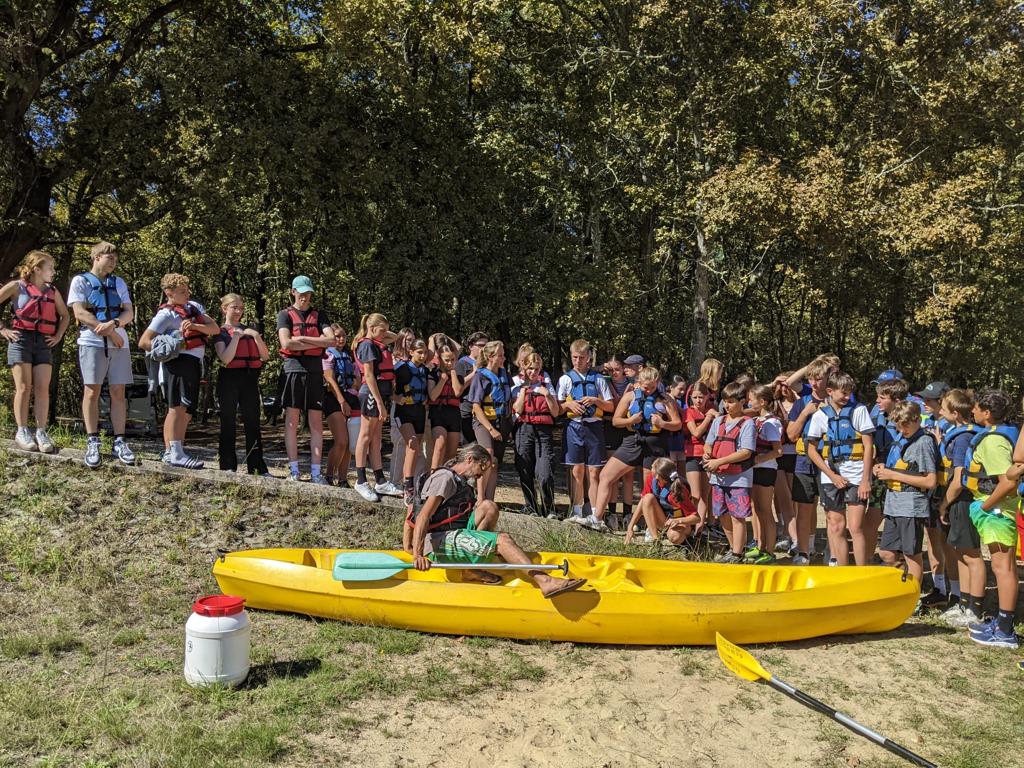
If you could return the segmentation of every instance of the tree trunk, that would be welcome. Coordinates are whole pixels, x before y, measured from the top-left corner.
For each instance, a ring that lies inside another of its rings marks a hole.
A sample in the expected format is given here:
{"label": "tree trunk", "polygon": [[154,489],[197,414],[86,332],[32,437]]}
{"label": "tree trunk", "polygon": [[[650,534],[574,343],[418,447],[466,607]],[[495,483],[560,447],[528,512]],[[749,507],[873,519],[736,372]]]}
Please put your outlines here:
{"label": "tree trunk", "polygon": [[702,228],[699,224],[696,228],[697,255],[695,264],[691,343],[689,366],[691,381],[699,375],[701,365],[707,355],[709,326],[708,321],[709,296],[710,290],[707,263],[709,255]]}

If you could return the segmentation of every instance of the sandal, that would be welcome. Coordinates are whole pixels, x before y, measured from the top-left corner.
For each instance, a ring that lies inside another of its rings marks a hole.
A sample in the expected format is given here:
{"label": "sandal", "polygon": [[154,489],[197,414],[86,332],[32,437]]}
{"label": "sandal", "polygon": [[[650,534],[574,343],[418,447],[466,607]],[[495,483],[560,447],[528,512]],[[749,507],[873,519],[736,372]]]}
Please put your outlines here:
{"label": "sandal", "polygon": [[492,585],[501,584],[503,581],[501,577],[494,573],[478,569],[471,569],[464,572],[463,577],[463,581]]}
{"label": "sandal", "polygon": [[582,578],[577,578],[575,579],[565,580],[565,583],[561,585],[553,591],[546,593],[542,593],[545,598],[550,599],[555,597],[564,593],[575,591],[586,584],[586,579]]}

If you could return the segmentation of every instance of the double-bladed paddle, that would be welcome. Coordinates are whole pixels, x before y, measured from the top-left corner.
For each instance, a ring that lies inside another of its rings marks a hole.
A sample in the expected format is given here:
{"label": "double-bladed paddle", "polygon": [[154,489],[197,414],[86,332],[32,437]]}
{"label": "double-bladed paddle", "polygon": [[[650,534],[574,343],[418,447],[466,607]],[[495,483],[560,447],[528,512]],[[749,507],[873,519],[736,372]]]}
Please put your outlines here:
{"label": "double-bladed paddle", "polygon": [[[392,555],[380,552],[356,552],[352,553],[339,553],[335,560],[333,574],[335,580],[352,582],[385,580],[405,571],[414,569],[415,565]],[[432,562],[431,568],[450,569],[480,569],[489,571],[526,570],[559,571],[566,576],[570,567],[566,558],[560,565],[505,563],[481,563],[473,564]]]}
{"label": "double-bladed paddle", "polygon": [[754,657],[743,649],[727,640],[720,634],[716,632],[716,646],[721,660],[726,667],[740,677],[749,681],[763,680],[771,687],[784,693],[804,705],[830,717],[849,729],[870,740],[897,755],[917,765],[927,768],[938,768],[935,764],[857,722],[848,716],[782,681],[767,672]]}

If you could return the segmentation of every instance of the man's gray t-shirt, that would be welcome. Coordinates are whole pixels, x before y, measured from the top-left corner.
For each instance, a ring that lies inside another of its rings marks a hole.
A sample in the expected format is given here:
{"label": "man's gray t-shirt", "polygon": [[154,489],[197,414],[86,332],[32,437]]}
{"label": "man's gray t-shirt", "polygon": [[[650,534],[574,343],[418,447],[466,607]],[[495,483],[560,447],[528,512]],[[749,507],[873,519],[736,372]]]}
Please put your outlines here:
{"label": "man's gray t-shirt", "polygon": [[[929,492],[921,489],[914,488],[907,490],[894,491],[890,488],[887,492],[885,498],[884,515],[894,517],[906,517],[929,518]],[[902,456],[909,466],[904,471],[909,474],[924,474],[936,471],[935,440],[926,433],[909,444]]]}

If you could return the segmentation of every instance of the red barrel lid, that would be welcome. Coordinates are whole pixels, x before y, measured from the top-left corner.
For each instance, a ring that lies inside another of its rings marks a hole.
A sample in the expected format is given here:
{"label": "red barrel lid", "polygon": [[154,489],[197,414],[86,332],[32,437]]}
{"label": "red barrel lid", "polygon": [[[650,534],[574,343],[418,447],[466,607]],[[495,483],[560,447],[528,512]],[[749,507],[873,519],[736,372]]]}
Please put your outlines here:
{"label": "red barrel lid", "polygon": [[215,617],[234,615],[243,612],[244,598],[227,595],[210,595],[199,598],[193,605],[193,612],[202,616]]}

